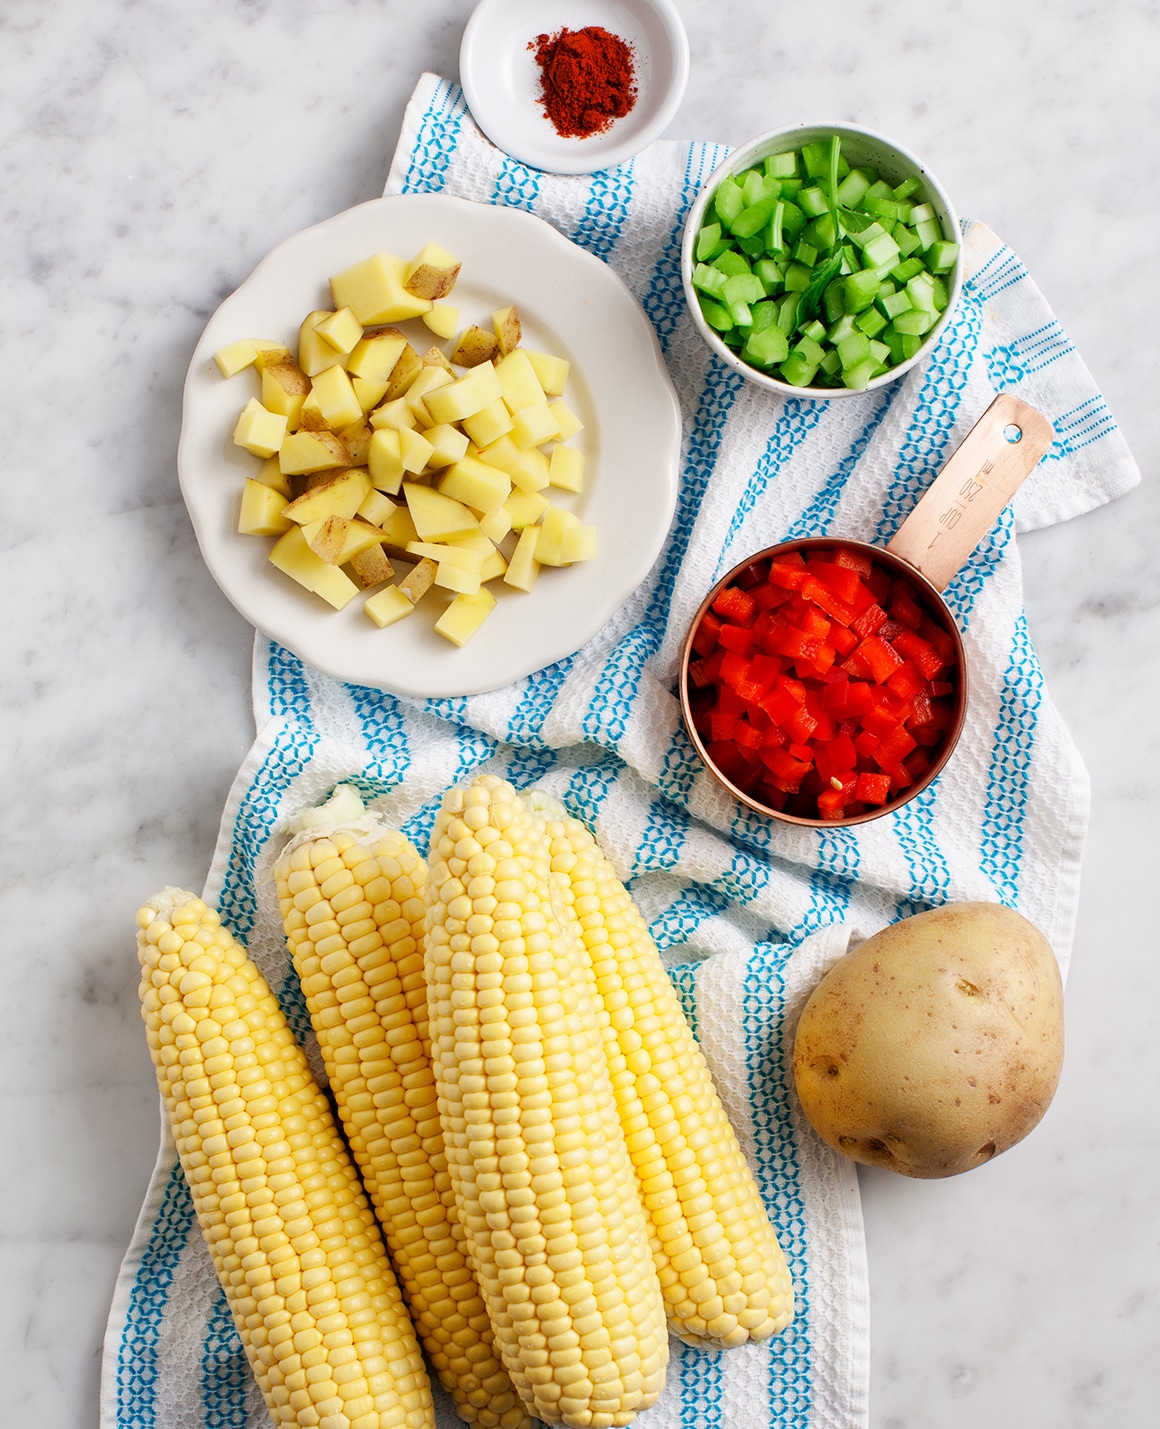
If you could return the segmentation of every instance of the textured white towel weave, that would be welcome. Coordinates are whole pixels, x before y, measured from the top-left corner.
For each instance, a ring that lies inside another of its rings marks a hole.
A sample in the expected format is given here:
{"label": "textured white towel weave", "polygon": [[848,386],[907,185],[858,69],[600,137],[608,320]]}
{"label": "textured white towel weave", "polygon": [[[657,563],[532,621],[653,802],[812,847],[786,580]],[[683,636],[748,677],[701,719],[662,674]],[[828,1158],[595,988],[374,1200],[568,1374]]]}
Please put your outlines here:
{"label": "textured white towel weave", "polygon": [[[471,123],[457,87],[427,74],[412,97],[386,191],[439,192],[532,210],[617,269],[654,322],[681,400],[685,432],[680,498],[671,536],[648,581],[599,635],[574,657],[492,695],[419,705],[328,679],[259,635],[253,668],[257,740],[232,789],[206,891],[273,981],[303,1042],[311,1043],[300,995],[288,980],[269,868],[289,817],[348,776],[422,844],[444,788],[478,769],[548,788],[594,828],[650,920],[755,1169],[795,1275],[799,1317],[771,1346],[711,1354],[676,1345],[663,1401],[636,1421],[644,1429],[859,1429],[867,1419],[868,1327],[864,1245],[855,1173],[801,1122],[785,1066],[797,1010],[821,973],[855,940],[917,909],[959,899],[1001,900],[1043,928],[1065,969],[1074,922],[1087,803],[1086,773],[1044,686],[1023,613],[1016,532],[1075,516],[1119,495],[1139,480],[1133,461],[1092,379],[1018,259],[980,223],[965,225],[967,279],[961,306],[931,360],[883,392],[852,401],[784,400],[753,388],[709,356],[685,311],[677,265],[683,219],[701,184],[727,151],[711,144],[658,143],[622,168],[579,179],[538,174],[496,151]],[[719,573],[749,552],[792,534],[825,533],[885,541],[997,391],[1010,389],[1047,413],[1057,430],[1052,450],[946,594],[967,642],[973,697],[960,748],[942,777],[901,811],[857,829],[817,832],[777,827],[738,808],[698,769],[672,694],[676,658],[691,614]],[[102,1397],[102,1429],[257,1429],[264,1420],[167,1136],[109,1315]],[[457,1423],[444,1402],[439,1426]]]}

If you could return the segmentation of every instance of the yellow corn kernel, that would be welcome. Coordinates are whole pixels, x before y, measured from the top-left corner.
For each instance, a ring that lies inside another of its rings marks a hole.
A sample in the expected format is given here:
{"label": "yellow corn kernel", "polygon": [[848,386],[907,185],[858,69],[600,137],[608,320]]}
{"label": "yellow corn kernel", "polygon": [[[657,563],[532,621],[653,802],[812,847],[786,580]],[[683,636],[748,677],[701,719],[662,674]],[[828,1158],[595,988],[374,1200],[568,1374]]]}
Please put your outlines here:
{"label": "yellow corn kernel", "polygon": [[[609,1429],[656,1401],[668,1355],[660,1288],[649,1251],[646,1224],[614,1101],[600,1030],[573,933],[558,921],[544,827],[505,782],[483,775],[469,787],[449,792],[435,824],[428,882],[426,959],[432,1050],[448,1166],[467,1240],[506,1367],[529,1410],[550,1422]],[[581,1353],[562,1362],[551,1355],[574,1349]]]}
{"label": "yellow corn kernel", "polygon": [[[290,842],[275,871],[285,931],[347,1137],[392,1256],[421,1341],[462,1418],[485,1429],[529,1429],[529,1419],[502,1364],[471,1266],[445,1163],[434,1076],[431,1065],[423,960],[425,864],[403,834],[383,828],[358,834],[322,826]],[[321,927],[338,929],[321,942],[315,935]]]}
{"label": "yellow corn kernel", "polygon": [[[421,1355],[372,1214],[325,1100],[264,977],[211,909],[189,892],[167,887],[137,912],[142,1009],[158,1079],[198,1217],[255,1376],[276,1425],[350,1424],[346,1405],[358,1404],[366,1429],[434,1429],[434,1409]],[[298,1385],[299,1365],[289,1357],[320,1351]]]}

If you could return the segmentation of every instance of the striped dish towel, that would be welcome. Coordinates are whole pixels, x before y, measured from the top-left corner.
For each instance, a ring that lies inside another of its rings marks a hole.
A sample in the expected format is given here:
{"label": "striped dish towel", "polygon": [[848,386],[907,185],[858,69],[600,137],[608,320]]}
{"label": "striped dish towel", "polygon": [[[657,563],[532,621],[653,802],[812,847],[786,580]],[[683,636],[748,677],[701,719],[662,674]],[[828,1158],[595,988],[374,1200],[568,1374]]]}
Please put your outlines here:
{"label": "striped dish towel", "polygon": [[[1064,968],[1071,944],[1088,799],[1085,770],[1046,691],[1023,613],[1017,532],[1075,516],[1120,495],[1139,479],[1130,454],[1088,372],[1016,256],[978,222],[965,225],[967,279],[960,308],[930,361],[881,393],[830,403],[771,397],[711,358],[685,312],[677,265],[683,219],[698,189],[727,150],[710,144],[659,143],[620,168],[579,179],[538,174],[496,151],[472,124],[457,87],[428,74],[413,95],[386,191],[443,193],[531,210],[613,265],[656,325],[682,405],[685,432],[679,504],[670,538],[649,579],[609,625],[577,655],[491,695],[419,704],[330,680],[259,635],[253,664],[257,740],[230,793],[206,893],[267,972],[304,1044],[312,1045],[306,1014],[282,946],[270,867],[290,817],[349,777],[422,847],[445,787],[482,769],[550,790],[594,829],[651,922],[767,1200],[796,1282],[798,1318],[772,1345],[710,1354],[676,1344],[663,1400],[636,1420],[642,1429],[850,1429],[867,1423],[868,1303],[863,1235],[854,1168],[814,1137],[795,1106],[786,1066],[797,1011],[820,975],[854,942],[901,916],[954,899],[998,900],[1021,911],[1047,934]],[[863,827],[819,832],[774,825],[742,810],[699,770],[672,693],[680,642],[703,593],[732,562],[785,536],[823,532],[885,542],[998,389],[1012,390],[1049,415],[1057,435],[1050,453],[946,593],[968,645],[973,697],[959,750],[942,777],[902,810]],[[167,1135],[109,1315],[102,1393],[102,1429],[255,1429],[265,1422]],[[457,1422],[442,1402],[440,1429]]]}

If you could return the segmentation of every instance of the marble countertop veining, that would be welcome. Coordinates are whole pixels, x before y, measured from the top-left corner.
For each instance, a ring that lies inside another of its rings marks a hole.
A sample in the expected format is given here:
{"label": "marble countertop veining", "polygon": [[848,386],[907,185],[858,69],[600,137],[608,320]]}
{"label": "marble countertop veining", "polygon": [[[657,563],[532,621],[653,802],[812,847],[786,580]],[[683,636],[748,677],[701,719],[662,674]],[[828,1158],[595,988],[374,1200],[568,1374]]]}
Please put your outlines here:
{"label": "marble countertop veining", "polygon": [[[0,392],[4,481],[0,549],[5,836],[0,846],[0,912],[8,1021],[0,1047],[6,1155],[0,1190],[0,1412],[5,1423],[72,1429],[95,1424],[100,1338],[113,1281],[155,1155],[156,1091],[137,1016],[131,910],[161,882],[202,884],[226,790],[253,734],[248,698],[251,633],[205,572],[177,491],[174,464],[184,367],[206,317],[278,240],[380,192],[408,93],[423,68],[453,75],[470,0],[352,0],[325,6],[294,0],[6,2],[0,9]],[[1074,0],[833,0],[825,7],[732,0],[680,0],[695,56],[689,90],[669,135],[739,142],[779,121],[816,116],[854,119],[896,135],[931,162],[963,213],[983,218],[1021,254],[1100,383],[1146,474],[1140,490],[1089,517],[1023,539],[1029,617],[1051,688],[1090,767],[1095,798],[1068,1002],[1068,1058],[1056,1105],[1029,1141],[964,1179],[928,1184],[868,1171],[862,1179],[872,1287],[872,1429],[1139,1429],[1154,1423],[1160,1393],[1158,1224],[1160,1039],[1156,1036],[1155,812],[1160,803],[1160,563],[1154,556],[1160,433],[1155,396],[1160,290],[1154,279],[1160,27],[1152,0],[1093,7]]]}

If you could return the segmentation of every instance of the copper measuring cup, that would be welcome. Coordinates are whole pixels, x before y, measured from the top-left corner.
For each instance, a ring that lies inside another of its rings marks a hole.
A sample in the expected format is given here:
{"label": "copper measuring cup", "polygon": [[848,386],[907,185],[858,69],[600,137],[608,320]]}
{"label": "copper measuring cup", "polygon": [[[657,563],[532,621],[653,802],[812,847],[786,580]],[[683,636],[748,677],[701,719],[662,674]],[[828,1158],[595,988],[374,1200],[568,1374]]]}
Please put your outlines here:
{"label": "copper measuring cup", "polygon": [[[816,828],[849,827],[895,811],[926,788],[943,769],[960,738],[967,710],[968,676],[962,637],[942,593],[1051,445],[1054,433],[1051,423],[1036,409],[1006,393],[992,402],[928,488],[885,548],[838,536],[793,539],[759,551],[733,567],[706,596],[691,623],[681,656],[679,696],[686,729],[704,765],[732,797],[760,814],[787,823]],[[954,644],[957,673],[952,723],[928,769],[902,793],[871,811],[833,819],[805,817],[774,809],[737,787],[713,762],[694,720],[690,694],[689,670],[697,628],[719,593],[752,565],[774,556],[838,546],[864,553],[879,566],[908,582]]]}

